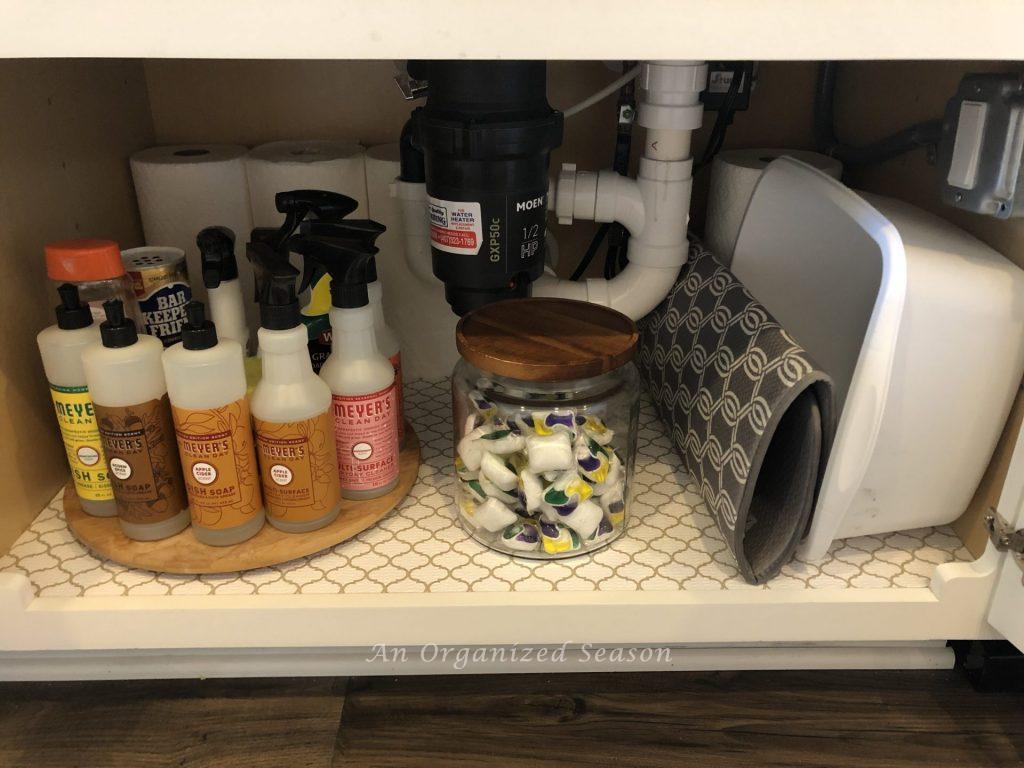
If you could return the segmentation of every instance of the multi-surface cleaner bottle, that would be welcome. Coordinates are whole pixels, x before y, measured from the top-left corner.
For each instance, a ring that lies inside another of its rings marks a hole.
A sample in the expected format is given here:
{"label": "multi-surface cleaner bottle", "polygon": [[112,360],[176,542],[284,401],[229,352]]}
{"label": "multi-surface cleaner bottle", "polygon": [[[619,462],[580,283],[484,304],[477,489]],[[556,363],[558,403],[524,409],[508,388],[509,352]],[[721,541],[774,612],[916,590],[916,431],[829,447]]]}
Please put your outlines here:
{"label": "multi-surface cleaner bottle", "polygon": [[262,528],[265,517],[248,402],[242,348],[235,340],[219,339],[214,324],[206,319],[204,304],[194,301],[188,305],[181,342],[163,352],[162,361],[192,517],[193,531],[198,541],[215,546],[236,544],[249,539]]}
{"label": "multi-surface cleaner bottle", "polygon": [[160,357],[163,351],[162,343],[153,336],[138,334],[134,322],[125,316],[121,300],[109,300],[102,305],[107,319],[100,325],[100,342],[89,345],[82,351],[82,362],[86,380],[93,402],[103,450],[106,457],[120,525],[127,537],[142,541],[152,541],[176,534],[189,525],[189,512]]}
{"label": "multi-surface cleaner bottle", "polygon": [[319,373],[331,389],[340,481],[343,497],[355,499],[372,498],[386,494],[397,485],[399,473],[398,408],[394,368],[379,349],[374,330],[374,317],[367,290],[369,263],[377,249],[350,240],[299,235],[289,241],[290,250],[316,262],[331,275],[331,306],[332,350]]}
{"label": "multi-surface cleaner bottle", "polygon": [[84,511],[94,516],[111,517],[118,513],[96,422],[93,404],[86,382],[81,355],[86,346],[100,341],[100,330],[93,320],[89,305],[80,301],[78,289],[66,282],[57,288],[62,303],[56,307],[56,324],[48,327],[38,334],[37,341],[78,498]]}
{"label": "multi-surface cleaner bottle", "polygon": [[336,519],[342,507],[331,390],[326,382],[314,373],[307,347],[307,331],[302,322],[296,292],[297,270],[289,264],[285,255],[276,254],[265,244],[250,243],[248,252],[256,273],[261,322],[258,337],[264,374],[251,395],[251,403],[262,487],[268,522],[282,531],[300,533],[321,528]]}

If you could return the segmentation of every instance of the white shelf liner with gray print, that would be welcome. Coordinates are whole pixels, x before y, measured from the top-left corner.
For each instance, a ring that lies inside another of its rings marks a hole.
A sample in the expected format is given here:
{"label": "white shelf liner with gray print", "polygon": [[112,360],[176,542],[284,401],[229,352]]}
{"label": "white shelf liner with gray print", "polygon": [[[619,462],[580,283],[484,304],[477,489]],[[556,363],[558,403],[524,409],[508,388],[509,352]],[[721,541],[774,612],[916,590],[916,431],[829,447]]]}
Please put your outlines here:
{"label": "white shelf liner with gray print", "polygon": [[483,547],[461,530],[453,497],[449,381],[409,381],[405,388],[407,412],[421,440],[423,461],[417,483],[401,505],[377,525],[350,540],[318,554],[270,568],[208,576],[179,576],[132,569],[95,557],[75,540],[65,524],[59,493],[0,560],[0,570],[25,573],[39,596],[307,594],[542,592],[638,592],[676,590],[775,590],[913,588],[927,587],[937,564],[971,560],[970,554],[948,526],[837,541],[826,557],[818,562],[791,561],[766,586],[747,585],[696,488],[687,477],[663,425],[646,395],[641,412],[633,503],[626,533],[600,552],[567,560],[547,561],[516,560]]}

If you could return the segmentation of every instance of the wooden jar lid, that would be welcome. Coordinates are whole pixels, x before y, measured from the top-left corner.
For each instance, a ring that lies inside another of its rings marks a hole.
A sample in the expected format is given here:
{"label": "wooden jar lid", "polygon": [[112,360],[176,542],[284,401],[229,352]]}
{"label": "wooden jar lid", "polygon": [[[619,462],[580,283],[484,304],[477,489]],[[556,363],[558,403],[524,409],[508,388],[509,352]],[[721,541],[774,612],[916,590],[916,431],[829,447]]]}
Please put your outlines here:
{"label": "wooden jar lid", "polygon": [[592,377],[617,369],[631,361],[636,351],[639,330],[630,318],[610,308],[586,302],[553,298],[527,298],[501,301],[474,310],[460,320],[456,333],[458,350],[465,360],[483,371],[524,381],[560,381]]}

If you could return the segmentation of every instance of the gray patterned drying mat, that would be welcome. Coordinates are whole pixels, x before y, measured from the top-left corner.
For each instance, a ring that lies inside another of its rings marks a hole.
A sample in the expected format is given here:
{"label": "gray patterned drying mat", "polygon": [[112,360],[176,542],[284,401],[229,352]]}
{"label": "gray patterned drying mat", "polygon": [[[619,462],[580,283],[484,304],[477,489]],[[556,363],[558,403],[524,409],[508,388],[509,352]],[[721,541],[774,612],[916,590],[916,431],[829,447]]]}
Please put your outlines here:
{"label": "gray patterned drying mat", "polygon": [[698,243],[691,244],[689,261],[668,297],[641,324],[639,366],[659,413],[668,425],[675,445],[722,532],[744,578],[755,584],[771,579],[790,560],[809,523],[834,431],[831,379],[729,271]]}

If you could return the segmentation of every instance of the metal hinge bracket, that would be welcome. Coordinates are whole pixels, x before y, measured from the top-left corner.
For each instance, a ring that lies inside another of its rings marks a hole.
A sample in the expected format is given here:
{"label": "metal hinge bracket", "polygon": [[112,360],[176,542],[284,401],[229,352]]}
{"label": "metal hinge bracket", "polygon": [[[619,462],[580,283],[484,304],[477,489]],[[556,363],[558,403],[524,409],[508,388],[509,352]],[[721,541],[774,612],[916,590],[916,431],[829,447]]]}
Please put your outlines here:
{"label": "metal hinge bracket", "polygon": [[1016,529],[1009,523],[994,509],[990,509],[985,517],[985,524],[992,542],[998,551],[1009,551],[1024,572],[1024,529]]}

